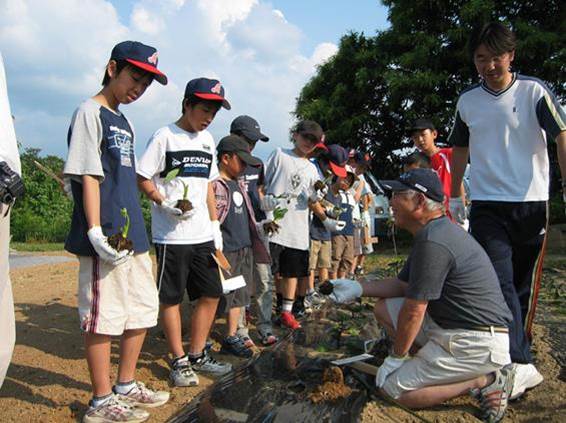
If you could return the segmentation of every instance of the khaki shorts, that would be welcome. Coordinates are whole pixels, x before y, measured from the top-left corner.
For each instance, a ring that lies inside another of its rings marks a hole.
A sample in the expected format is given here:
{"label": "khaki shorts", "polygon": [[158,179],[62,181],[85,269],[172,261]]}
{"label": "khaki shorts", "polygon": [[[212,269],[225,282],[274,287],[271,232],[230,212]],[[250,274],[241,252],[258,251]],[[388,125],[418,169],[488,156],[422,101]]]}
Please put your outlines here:
{"label": "khaki shorts", "polygon": [[[511,362],[509,351],[509,338],[507,333],[453,329],[449,330],[440,328],[427,313],[415,341],[421,347],[416,355],[406,362],[386,379],[383,389],[393,398],[397,398],[404,393],[433,385],[444,385],[469,380],[493,372]],[[404,298],[391,298],[386,300],[387,309],[396,329],[398,317]]]}
{"label": "khaki shorts", "polygon": [[105,263],[97,257],[79,256],[79,276],[78,305],[81,329],[85,332],[106,335],[120,335],[126,330],[147,328],[156,326],[159,306],[157,287],[153,277],[152,263],[148,253],[134,254],[127,262],[117,266]]}
{"label": "khaki shorts", "polygon": [[309,269],[311,271],[318,269],[327,269],[331,268],[331,258],[332,242],[329,240],[317,240],[311,239],[310,242]]}
{"label": "khaki shorts", "polygon": [[344,272],[350,274],[354,259],[353,243],[354,245],[354,237],[350,235],[336,235],[332,237],[332,272]]}

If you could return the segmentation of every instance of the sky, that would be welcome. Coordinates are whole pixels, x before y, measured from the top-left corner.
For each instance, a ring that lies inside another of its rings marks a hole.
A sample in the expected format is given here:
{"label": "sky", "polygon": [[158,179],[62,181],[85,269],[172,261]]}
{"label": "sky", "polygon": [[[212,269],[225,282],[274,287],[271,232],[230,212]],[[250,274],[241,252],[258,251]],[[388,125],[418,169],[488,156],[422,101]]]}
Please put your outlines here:
{"label": "sky", "polygon": [[66,136],[73,111],[82,101],[98,92],[111,49],[117,43],[126,39],[137,40],[156,47],[159,52],[159,67],[170,78],[167,87],[154,82],[137,102],[120,108],[133,123],[136,134],[136,154],[141,154],[153,132],[179,118],[184,85],[191,79],[202,76],[220,79],[233,110],[220,110],[209,130],[217,141],[228,133],[230,122],[241,113],[257,119],[271,142],[259,144],[254,153],[264,159],[276,147],[289,145],[289,129],[295,120],[291,113],[301,89],[315,73],[316,67],[329,59],[337,50],[340,37],[349,31],[364,32],[367,36],[387,28],[387,11],[378,0],[357,0],[350,2],[337,0],[0,0],[0,48],[6,68],[9,96],[18,138],[23,147],[41,148],[41,154],[67,155]]}

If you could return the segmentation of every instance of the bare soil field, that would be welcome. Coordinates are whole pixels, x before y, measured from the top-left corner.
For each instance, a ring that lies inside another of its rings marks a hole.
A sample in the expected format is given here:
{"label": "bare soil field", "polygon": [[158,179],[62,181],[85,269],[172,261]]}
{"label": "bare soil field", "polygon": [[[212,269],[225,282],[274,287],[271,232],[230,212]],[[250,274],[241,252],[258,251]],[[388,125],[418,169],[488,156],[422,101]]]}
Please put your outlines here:
{"label": "bare soil field", "polygon": [[[12,362],[0,394],[0,422],[71,422],[80,421],[90,398],[90,385],[76,309],[76,286],[78,263],[69,262],[14,269],[11,273],[14,292],[17,326],[17,339]],[[536,364],[546,381],[510,407],[505,422],[566,422],[566,377],[564,356],[566,348],[565,328],[566,312],[566,258],[557,256],[548,258],[545,268],[545,277],[539,306],[535,336]],[[139,363],[138,379],[155,389],[169,390],[172,398],[165,406],[151,410],[150,422],[164,422],[214,380],[201,375],[201,385],[193,388],[173,388],[167,385],[168,367],[166,346],[159,327],[149,331]],[[462,398],[431,410],[416,412],[420,417],[430,422],[476,422],[477,407],[470,399]],[[420,421],[408,413],[379,399],[374,399],[367,403],[361,418],[362,422]],[[391,268],[392,256],[378,256],[370,262],[375,269]],[[113,344],[113,371],[116,372],[118,343]],[[238,364],[238,359],[220,355],[220,359]],[[222,331],[222,321],[216,330]]]}

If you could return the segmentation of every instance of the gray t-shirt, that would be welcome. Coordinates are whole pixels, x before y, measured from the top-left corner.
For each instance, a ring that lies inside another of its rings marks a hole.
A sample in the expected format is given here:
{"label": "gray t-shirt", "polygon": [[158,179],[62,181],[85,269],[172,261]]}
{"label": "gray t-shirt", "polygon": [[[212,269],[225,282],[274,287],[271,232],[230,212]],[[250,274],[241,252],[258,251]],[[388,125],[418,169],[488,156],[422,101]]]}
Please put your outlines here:
{"label": "gray t-shirt", "polygon": [[398,278],[410,284],[405,297],[417,300],[428,300],[427,312],[440,327],[447,329],[472,329],[476,327],[494,326],[506,327],[513,319],[504,299],[495,271],[485,251],[468,233],[445,217],[442,217],[431,221],[420,231],[415,236],[413,248]]}

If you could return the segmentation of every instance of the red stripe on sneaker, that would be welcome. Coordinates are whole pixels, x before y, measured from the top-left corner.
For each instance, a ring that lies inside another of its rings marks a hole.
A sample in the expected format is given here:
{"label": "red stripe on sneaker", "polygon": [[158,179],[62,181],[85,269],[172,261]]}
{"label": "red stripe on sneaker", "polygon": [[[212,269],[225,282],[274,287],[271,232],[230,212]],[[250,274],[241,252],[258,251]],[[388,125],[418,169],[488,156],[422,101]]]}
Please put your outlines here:
{"label": "red stripe on sneaker", "polygon": [[100,295],[99,286],[99,257],[95,255],[92,259],[92,273],[91,288],[92,294],[91,307],[90,326],[88,332],[95,333],[97,322],[98,324],[99,299]]}

